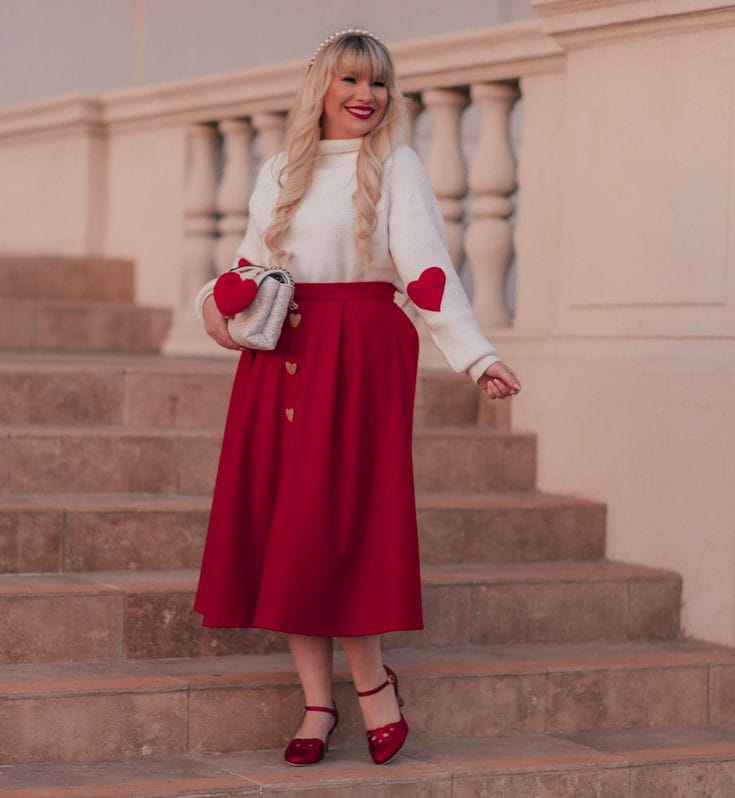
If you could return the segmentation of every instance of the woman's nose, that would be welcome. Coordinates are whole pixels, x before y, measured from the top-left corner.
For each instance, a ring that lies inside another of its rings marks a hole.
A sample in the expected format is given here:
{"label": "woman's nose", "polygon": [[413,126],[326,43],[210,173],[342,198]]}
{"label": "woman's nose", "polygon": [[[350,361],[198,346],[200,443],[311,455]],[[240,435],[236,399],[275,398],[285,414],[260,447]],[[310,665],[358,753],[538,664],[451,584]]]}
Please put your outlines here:
{"label": "woman's nose", "polygon": [[355,94],[358,99],[374,100],[374,94],[369,84],[359,84],[356,88]]}

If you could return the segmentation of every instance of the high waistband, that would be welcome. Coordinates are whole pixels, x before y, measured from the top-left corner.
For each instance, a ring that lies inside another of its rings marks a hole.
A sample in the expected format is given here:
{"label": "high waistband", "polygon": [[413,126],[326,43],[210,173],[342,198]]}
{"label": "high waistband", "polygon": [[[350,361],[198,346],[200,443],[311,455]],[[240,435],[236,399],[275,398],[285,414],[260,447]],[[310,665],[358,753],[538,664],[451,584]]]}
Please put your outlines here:
{"label": "high waistband", "polygon": [[390,281],[365,281],[303,282],[295,281],[294,301],[298,302],[302,300],[337,299],[378,299],[393,300],[396,288]]}

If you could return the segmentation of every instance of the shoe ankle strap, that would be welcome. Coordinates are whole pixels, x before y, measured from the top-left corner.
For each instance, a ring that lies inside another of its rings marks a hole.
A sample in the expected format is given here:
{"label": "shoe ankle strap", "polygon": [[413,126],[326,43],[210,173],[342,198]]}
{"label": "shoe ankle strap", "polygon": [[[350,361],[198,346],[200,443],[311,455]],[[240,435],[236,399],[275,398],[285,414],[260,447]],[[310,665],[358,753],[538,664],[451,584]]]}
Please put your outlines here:
{"label": "shoe ankle strap", "polygon": [[396,680],[395,674],[393,672],[388,666],[384,665],[384,667],[388,675],[387,679],[379,686],[375,688],[363,691],[356,691],[358,696],[363,696],[370,695],[376,693],[381,690],[389,684],[394,683]]}
{"label": "shoe ankle strap", "polygon": [[304,712],[311,710],[323,711],[328,712],[332,714],[336,717],[337,713],[335,708],[318,706],[308,705],[304,707]]}

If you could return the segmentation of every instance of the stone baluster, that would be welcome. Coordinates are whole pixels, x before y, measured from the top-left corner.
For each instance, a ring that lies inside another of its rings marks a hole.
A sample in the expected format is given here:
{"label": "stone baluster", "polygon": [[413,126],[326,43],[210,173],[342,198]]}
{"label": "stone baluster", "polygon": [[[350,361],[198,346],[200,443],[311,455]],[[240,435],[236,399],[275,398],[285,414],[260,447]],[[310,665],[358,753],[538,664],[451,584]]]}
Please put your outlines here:
{"label": "stone baluster", "polygon": [[462,259],[463,219],[462,197],[466,194],[466,171],[460,145],[460,120],[462,112],[469,101],[466,91],[459,89],[431,89],[423,92],[422,101],[431,114],[433,125],[432,134],[425,164],[441,209],[447,234],[448,251],[455,267],[459,269]]}
{"label": "stone baluster", "polygon": [[235,251],[242,239],[246,228],[248,217],[248,203],[252,188],[252,152],[253,130],[249,121],[236,119],[222,120],[218,126],[222,136],[223,164],[222,175],[216,197],[216,210],[220,214],[219,227],[220,236],[215,246],[216,273],[222,273],[231,266]]}
{"label": "stone baluster", "polygon": [[420,95],[405,95],[404,100],[408,118],[408,128],[406,141],[416,150],[416,134],[417,120],[423,108]]}
{"label": "stone baluster", "polygon": [[260,145],[260,154],[263,162],[282,150],[285,134],[285,114],[280,112],[262,111],[253,114],[251,119],[253,127],[257,133]]}
{"label": "stone baluster", "polygon": [[182,289],[180,297],[182,311],[184,318],[194,317],[192,302],[197,291],[212,276],[214,235],[216,231],[215,200],[217,179],[218,137],[214,126],[206,124],[192,124],[187,127],[187,152],[185,169],[184,202],[183,271]]}
{"label": "stone baluster", "polygon": [[479,323],[485,328],[509,325],[509,315],[503,296],[503,284],[512,254],[512,229],[508,219],[514,208],[508,197],[516,188],[515,163],[509,136],[509,114],[520,93],[515,85],[502,83],[473,84],[470,95],[480,110],[480,136],[469,170],[470,195],[468,205],[471,219],[465,230],[465,249],[473,276],[473,307]]}

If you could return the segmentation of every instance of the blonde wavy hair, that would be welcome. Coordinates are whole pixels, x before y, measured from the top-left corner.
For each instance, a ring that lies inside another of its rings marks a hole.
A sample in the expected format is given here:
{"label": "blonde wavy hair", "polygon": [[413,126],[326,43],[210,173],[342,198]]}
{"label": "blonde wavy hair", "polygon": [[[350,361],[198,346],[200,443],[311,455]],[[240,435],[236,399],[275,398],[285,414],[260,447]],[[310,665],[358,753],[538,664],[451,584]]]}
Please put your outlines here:
{"label": "blonde wavy hair", "polygon": [[[387,104],[382,119],[365,137],[358,153],[356,168],[357,187],[352,196],[357,213],[355,241],[362,270],[367,269],[372,262],[373,252],[372,240],[377,221],[376,205],[380,197],[383,164],[408,129],[408,115],[403,95],[397,87],[394,64],[390,53],[382,43],[363,33],[346,33],[334,38],[319,51],[313,63],[308,67],[298,92],[286,118],[286,132],[283,150],[286,155],[276,178],[280,189],[269,224],[263,235],[265,245],[270,253],[268,265],[287,267],[293,254],[283,249],[282,242],[297,208],[308,188],[319,156],[320,122],[324,106],[324,95],[334,75],[343,70],[384,82],[388,92]],[[289,178],[283,183],[283,175],[286,170]]]}

